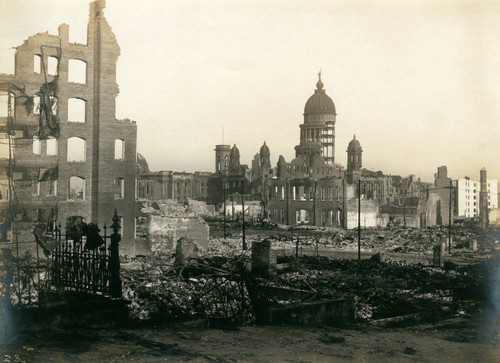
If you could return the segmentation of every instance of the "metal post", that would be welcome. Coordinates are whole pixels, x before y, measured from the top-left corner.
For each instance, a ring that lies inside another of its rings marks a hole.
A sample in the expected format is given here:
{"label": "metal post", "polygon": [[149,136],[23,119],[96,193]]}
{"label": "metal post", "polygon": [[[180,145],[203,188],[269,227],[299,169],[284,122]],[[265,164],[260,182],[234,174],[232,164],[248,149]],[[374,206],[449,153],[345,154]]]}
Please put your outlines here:
{"label": "metal post", "polygon": [[361,234],[361,218],[360,220],[361,214],[361,202],[360,204],[361,198],[361,181],[359,178],[358,183],[358,260],[362,259],[361,258],[361,246],[360,242]]}
{"label": "metal post", "polygon": [[234,196],[232,193],[231,198],[231,207],[232,205],[231,214],[231,221],[234,221]]}
{"label": "metal post", "polygon": [[345,196],[345,179],[342,179],[342,203],[343,207],[342,212],[342,227],[345,229],[347,229],[347,220],[346,215]]}
{"label": "metal post", "polygon": [[451,232],[452,214],[452,188],[453,188],[452,184],[452,180],[450,180],[449,193],[449,216],[448,235],[448,253],[451,254]]}
{"label": "metal post", "polygon": [[242,199],[242,236],[243,250],[245,250],[247,249],[245,237],[245,211],[244,200],[244,196],[243,193],[241,197]]}
{"label": "metal post", "polygon": [[119,231],[121,227],[119,223],[120,219],[117,213],[116,208],[112,219],[113,223],[110,227],[113,229],[113,233],[111,234],[110,257],[110,294],[112,298],[122,298],[122,290],[120,274],[119,246],[121,238]]}
{"label": "metal post", "polygon": [[224,198],[223,205],[223,238],[226,239],[226,195],[225,182],[223,179],[223,200]]}
{"label": "metal post", "polygon": [[405,209],[406,205],[406,199],[407,198],[403,199],[403,206],[404,222],[404,230],[406,227],[406,207]]}
{"label": "metal post", "polygon": [[[21,301],[20,279],[20,272],[19,253],[19,242],[18,237],[19,233],[17,229],[18,228],[13,228],[13,233],[15,234],[16,244],[16,260],[17,284],[17,288],[18,300]],[[14,231],[15,229],[15,233]]]}
{"label": "metal post", "polygon": [[299,243],[299,238],[297,235],[296,246],[296,259],[298,259]]}

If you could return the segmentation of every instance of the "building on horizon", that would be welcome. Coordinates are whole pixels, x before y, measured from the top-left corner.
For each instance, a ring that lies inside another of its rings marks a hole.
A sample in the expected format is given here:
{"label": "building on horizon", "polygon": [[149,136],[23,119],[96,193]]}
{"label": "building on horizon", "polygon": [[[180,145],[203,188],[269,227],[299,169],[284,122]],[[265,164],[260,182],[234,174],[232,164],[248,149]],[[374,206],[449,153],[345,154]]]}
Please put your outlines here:
{"label": "building on horizon", "polygon": [[[480,196],[481,184],[479,180],[472,179],[466,176],[466,177],[456,180],[457,209],[455,215],[460,217],[471,218],[480,217]],[[498,209],[498,180],[494,179],[487,179],[487,203],[488,209]]]}

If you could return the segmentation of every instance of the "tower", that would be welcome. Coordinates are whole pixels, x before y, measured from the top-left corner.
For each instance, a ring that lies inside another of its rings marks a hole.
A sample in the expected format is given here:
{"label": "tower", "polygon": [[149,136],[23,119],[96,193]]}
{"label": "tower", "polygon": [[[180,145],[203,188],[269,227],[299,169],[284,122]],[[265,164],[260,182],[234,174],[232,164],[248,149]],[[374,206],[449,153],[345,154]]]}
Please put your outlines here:
{"label": "tower", "polygon": [[487,228],[489,223],[488,216],[488,202],[487,179],[487,170],[483,167],[480,171],[480,188],[479,205],[480,205],[479,209],[479,213],[481,225],[482,228],[485,229]]}
{"label": "tower", "polygon": [[270,159],[270,151],[268,146],[267,146],[265,141],[263,142],[265,143],[261,146],[259,154],[260,160],[260,164],[261,168],[268,168],[268,170],[271,166]]}
{"label": "tower", "polygon": [[305,155],[320,154],[324,159],[327,164],[333,164],[335,160],[335,133],[336,109],[333,101],[325,92],[324,85],[321,79],[321,72],[317,75],[319,77],[314,94],[307,100],[304,111],[304,123],[300,125],[300,145],[295,147],[296,155]]}
{"label": "tower", "polygon": [[229,169],[229,158],[230,152],[231,150],[230,145],[225,145],[221,144],[216,146],[214,150],[216,152],[215,161],[215,172],[218,173],[227,173]]}
{"label": "tower", "polygon": [[361,178],[362,158],[362,148],[359,142],[354,135],[352,140],[349,142],[347,150],[348,158],[347,169],[346,173],[347,181],[350,185]]}
{"label": "tower", "polygon": [[235,144],[231,149],[230,153],[229,162],[229,172],[231,175],[235,175],[239,174],[240,168],[240,153],[238,148],[237,148]]}

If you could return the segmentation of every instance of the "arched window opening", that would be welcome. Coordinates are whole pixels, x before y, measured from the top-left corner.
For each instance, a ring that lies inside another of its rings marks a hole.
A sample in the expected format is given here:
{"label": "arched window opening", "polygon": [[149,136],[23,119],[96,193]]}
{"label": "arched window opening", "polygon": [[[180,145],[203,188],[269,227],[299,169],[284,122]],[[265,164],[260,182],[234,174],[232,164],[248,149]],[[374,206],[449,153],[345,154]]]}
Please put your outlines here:
{"label": "arched window opening", "polygon": [[72,137],[68,139],[67,158],[67,162],[84,162],[86,158],[85,159],[86,140],[82,138],[78,137]]}
{"label": "arched window opening", "polygon": [[72,59],[68,60],[68,82],[78,83],[82,84],[86,84],[86,76],[87,64],[85,61],[78,59]]}
{"label": "arched window opening", "polygon": [[296,211],[296,222],[297,224],[304,223],[304,224],[309,223],[309,212],[306,210],[302,209]]}
{"label": "arched window opening", "polygon": [[78,98],[69,98],[68,101],[68,121],[71,122],[86,122],[86,101],[82,99]]}
{"label": "arched window opening", "polygon": [[124,140],[120,139],[115,139],[115,146],[114,159],[116,160],[120,160],[124,159]]}

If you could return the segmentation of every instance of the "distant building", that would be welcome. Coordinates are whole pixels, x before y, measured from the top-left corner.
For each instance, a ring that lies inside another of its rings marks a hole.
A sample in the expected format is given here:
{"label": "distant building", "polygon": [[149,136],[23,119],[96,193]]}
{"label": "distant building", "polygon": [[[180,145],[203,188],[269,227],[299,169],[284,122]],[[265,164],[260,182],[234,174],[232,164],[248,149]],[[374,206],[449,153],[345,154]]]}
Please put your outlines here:
{"label": "distant building", "polygon": [[[480,213],[480,181],[471,179],[468,177],[457,179],[457,191],[458,203],[457,216],[462,216],[468,218],[479,217]],[[495,179],[487,179],[487,201],[488,209],[494,209],[498,208],[498,200],[497,196],[498,190],[498,181]]]}
{"label": "distant building", "polygon": [[250,173],[248,166],[240,163],[240,153],[235,144],[231,149],[228,145],[216,145],[215,152],[215,173],[211,174],[208,179],[208,194],[207,203],[212,205],[219,206],[224,203],[224,199],[227,199],[237,193],[239,201],[244,196],[246,200],[252,199],[250,195],[249,177]]}
{"label": "distant building", "polygon": [[323,83],[320,77],[317,83],[315,93],[307,100],[304,110],[304,123],[300,125],[300,143],[295,147],[296,158],[287,164],[283,156],[280,156],[277,165],[275,177],[269,181],[269,201],[266,211],[273,222],[287,225],[302,224],[308,224],[320,226],[344,226],[343,206],[345,190],[343,180],[343,169],[340,165],[334,164],[335,156],[334,146],[335,142],[334,126],[336,121],[336,109],[333,101],[325,92]]}
{"label": "distant building", "polygon": [[[204,201],[208,199],[208,181],[211,173],[198,171],[194,173],[166,171],[151,172],[143,166],[148,164],[144,161],[141,163],[138,162],[138,170],[148,170],[138,174],[137,180],[137,199],[156,200],[175,199],[183,203],[189,199]],[[138,160],[143,157],[138,154]]]}

